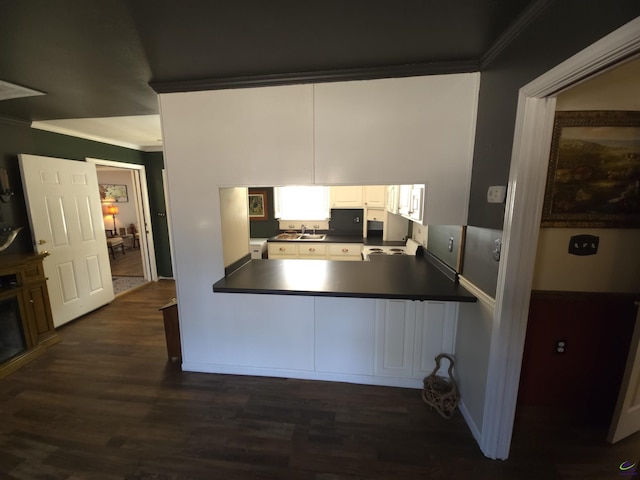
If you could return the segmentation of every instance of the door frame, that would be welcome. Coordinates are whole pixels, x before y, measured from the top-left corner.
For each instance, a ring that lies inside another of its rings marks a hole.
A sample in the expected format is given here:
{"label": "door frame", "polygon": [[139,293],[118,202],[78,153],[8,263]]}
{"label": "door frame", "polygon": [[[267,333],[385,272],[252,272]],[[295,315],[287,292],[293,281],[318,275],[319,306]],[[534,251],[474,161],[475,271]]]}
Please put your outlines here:
{"label": "door frame", "polygon": [[136,205],[137,213],[143,224],[140,229],[140,246],[143,264],[144,279],[152,281],[158,281],[158,277],[152,228],[147,182],[146,169],[144,165],[134,164],[101,159],[86,157],[86,162],[99,165],[122,169],[130,170],[134,176],[134,193],[136,200]]}
{"label": "door frame", "polygon": [[519,94],[503,230],[503,247],[497,282],[496,308],[494,313],[480,448],[488,458],[504,459],[508,457],[512,437],[520,375],[537,248],[555,109],[555,94],[629,57],[640,50],[640,18],[636,18],[521,88]]}

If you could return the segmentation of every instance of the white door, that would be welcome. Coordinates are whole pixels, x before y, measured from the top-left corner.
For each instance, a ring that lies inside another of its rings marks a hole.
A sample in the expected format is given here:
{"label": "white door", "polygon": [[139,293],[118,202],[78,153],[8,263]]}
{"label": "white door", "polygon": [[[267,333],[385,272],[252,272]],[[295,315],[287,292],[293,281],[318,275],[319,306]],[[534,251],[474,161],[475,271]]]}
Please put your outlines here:
{"label": "white door", "polygon": [[58,327],[113,300],[114,296],[95,166],[84,162],[22,154],[19,158],[31,229],[35,243],[35,249],[39,252],[47,251],[51,254],[44,259],[44,271],[46,275],[54,323]]}
{"label": "white door", "polygon": [[[614,443],[640,430],[640,308],[637,315],[626,367],[617,403],[608,435],[607,442]],[[636,302],[637,307],[640,302]]]}

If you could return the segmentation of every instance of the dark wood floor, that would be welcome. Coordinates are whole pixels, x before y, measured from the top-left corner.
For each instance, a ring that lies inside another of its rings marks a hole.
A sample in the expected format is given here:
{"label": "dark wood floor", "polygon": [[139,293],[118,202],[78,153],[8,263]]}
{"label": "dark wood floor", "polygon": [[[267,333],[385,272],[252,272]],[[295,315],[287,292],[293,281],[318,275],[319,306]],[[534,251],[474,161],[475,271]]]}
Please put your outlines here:
{"label": "dark wood floor", "polygon": [[547,416],[533,411],[519,416],[510,460],[502,462],[484,459],[459,413],[448,421],[428,409],[416,390],[322,382],[181,372],[178,367],[167,360],[162,319],[157,309],[175,295],[174,282],[165,280],[141,288],[58,330],[63,341],[27,367],[0,381],[0,479],[160,479],[308,479],[325,480],[378,478],[393,479],[487,479],[620,478],[618,464],[640,456],[639,441],[628,441],[610,448],[594,430],[569,424],[556,426]]}

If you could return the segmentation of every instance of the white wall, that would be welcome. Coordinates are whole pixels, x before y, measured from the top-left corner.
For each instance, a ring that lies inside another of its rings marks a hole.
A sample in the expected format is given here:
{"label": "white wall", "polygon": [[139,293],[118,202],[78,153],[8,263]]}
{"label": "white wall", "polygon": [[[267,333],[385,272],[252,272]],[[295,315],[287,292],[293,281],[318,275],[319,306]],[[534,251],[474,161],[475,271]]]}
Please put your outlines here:
{"label": "white wall", "polygon": [[[130,224],[137,224],[137,216],[133,185],[133,174],[130,170],[114,169],[105,170],[101,168],[97,170],[98,184],[111,184],[126,185],[128,194],[129,202],[122,202],[116,203],[120,212],[116,216],[116,223],[117,229],[126,227],[129,228]],[[105,229],[113,229],[113,219],[111,215],[104,215]]]}
{"label": "white wall", "polygon": [[248,189],[240,187],[232,188],[220,188],[221,216],[223,239],[223,246],[224,266],[227,267],[250,253],[249,244],[249,237],[248,194]]}
{"label": "white wall", "polygon": [[[277,334],[287,333],[289,343],[308,343],[308,331],[300,324],[300,312],[314,312],[310,297],[214,294],[211,285],[224,276],[224,267],[219,186],[247,186],[301,184],[326,183],[326,174],[334,167],[331,161],[318,159],[314,153],[314,101],[312,84],[282,87],[167,94],[159,95],[174,244],[178,298],[180,308],[184,366],[189,370],[216,371],[221,363],[231,364],[252,356],[250,341],[228,345],[237,335],[252,332],[244,324],[252,318],[258,326],[260,317],[280,319],[283,328]],[[429,125],[436,125],[444,118],[448,119],[448,129],[420,128],[421,143],[428,145],[464,145],[462,158],[444,160],[434,155],[427,163],[423,154],[373,164],[371,158],[344,159],[345,164],[330,179],[336,184],[360,184],[413,183],[431,172],[431,182],[451,182],[450,169],[454,165],[466,165],[470,176],[478,82],[477,74],[424,77],[430,97],[448,98],[450,102],[433,102],[428,111]],[[305,366],[308,359],[302,350],[296,350],[291,355],[300,355],[300,365]],[[458,128],[451,123],[451,110],[459,112]],[[466,194],[469,188],[464,182],[455,184],[455,188]],[[250,312],[249,299],[259,305]],[[418,105],[423,99],[418,97],[413,99]],[[459,94],[452,96],[451,87]],[[287,325],[294,326],[290,332]]]}
{"label": "white wall", "polygon": [[[602,229],[544,228],[540,231],[533,284],[533,290],[628,293],[636,293],[640,288],[640,229]],[[578,256],[567,253],[571,236],[581,234],[595,235],[599,237],[598,254],[585,256]]]}

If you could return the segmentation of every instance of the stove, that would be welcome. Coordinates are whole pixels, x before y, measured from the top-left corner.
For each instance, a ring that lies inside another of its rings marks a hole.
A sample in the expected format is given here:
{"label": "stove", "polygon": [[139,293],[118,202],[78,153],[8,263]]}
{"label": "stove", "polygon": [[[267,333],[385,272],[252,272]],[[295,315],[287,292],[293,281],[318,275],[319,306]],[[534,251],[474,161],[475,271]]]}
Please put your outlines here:
{"label": "stove", "polygon": [[417,247],[420,245],[412,239],[408,239],[406,245],[394,246],[364,246],[362,252],[363,260],[369,260],[371,256],[407,255],[416,255]]}

